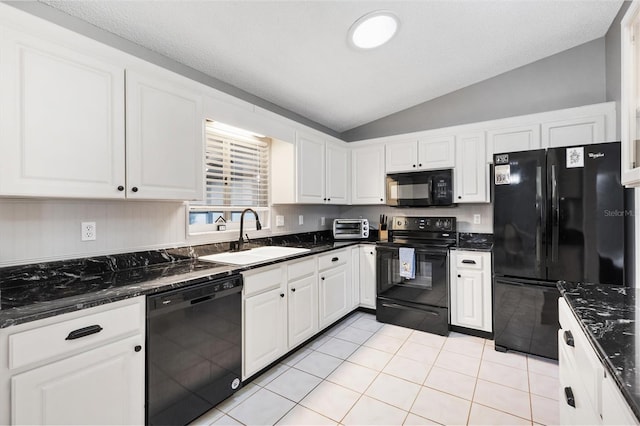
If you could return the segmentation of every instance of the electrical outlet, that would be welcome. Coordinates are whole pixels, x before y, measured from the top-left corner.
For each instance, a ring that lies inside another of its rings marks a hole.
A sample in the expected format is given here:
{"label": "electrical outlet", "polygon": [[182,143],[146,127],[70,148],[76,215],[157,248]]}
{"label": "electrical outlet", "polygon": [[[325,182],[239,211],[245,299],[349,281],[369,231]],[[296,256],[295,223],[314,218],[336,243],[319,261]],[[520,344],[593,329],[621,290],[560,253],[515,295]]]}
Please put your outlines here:
{"label": "electrical outlet", "polygon": [[320,220],[320,224],[321,226],[325,226],[326,225],[326,221],[325,217],[321,217]]}
{"label": "electrical outlet", "polygon": [[299,225],[303,225],[304,222],[303,215],[299,215]]}
{"label": "electrical outlet", "polygon": [[473,223],[476,224],[481,224],[481,215],[479,214],[474,214],[473,217]]}
{"label": "electrical outlet", "polygon": [[82,222],[81,225],[81,240],[84,241],[91,241],[96,240],[96,222]]}
{"label": "electrical outlet", "polygon": [[279,227],[283,227],[284,225],[284,216],[282,215],[276,215],[276,226]]}

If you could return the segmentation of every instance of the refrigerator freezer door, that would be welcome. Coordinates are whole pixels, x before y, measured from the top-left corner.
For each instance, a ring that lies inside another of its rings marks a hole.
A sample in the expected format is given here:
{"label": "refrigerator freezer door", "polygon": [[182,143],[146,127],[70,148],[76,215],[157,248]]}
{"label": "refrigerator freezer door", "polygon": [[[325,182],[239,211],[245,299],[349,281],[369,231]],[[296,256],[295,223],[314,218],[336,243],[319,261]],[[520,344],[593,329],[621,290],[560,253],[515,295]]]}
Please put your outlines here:
{"label": "refrigerator freezer door", "polygon": [[493,251],[494,261],[494,272],[499,275],[539,279],[546,279],[546,217],[545,150],[504,154],[496,154],[494,160],[494,247]]}
{"label": "refrigerator freezer door", "polygon": [[555,284],[520,280],[506,279],[494,276],[494,334],[496,350],[514,350],[558,360],[558,350],[557,333],[559,329],[558,314],[558,300],[560,294]]}
{"label": "refrigerator freezer door", "polygon": [[563,280],[570,281],[584,281],[611,284],[624,284],[624,194],[620,179],[620,143],[607,143],[574,147],[549,149],[547,155],[547,190],[549,201],[549,210],[550,229],[548,243],[547,279],[551,281]]}

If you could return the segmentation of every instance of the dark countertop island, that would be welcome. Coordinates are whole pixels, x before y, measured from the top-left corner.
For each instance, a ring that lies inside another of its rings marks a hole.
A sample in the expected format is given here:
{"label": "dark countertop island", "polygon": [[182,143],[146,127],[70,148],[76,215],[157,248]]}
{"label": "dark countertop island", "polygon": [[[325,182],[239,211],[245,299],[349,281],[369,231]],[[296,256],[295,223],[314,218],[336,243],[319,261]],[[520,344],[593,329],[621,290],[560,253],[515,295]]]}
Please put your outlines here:
{"label": "dark countertop island", "polygon": [[636,301],[640,290],[630,287],[583,283],[571,283],[562,281],[557,284],[560,292],[572,310],[603,364],[615,381],[636,417],[640,418],[640,377],[637,369],[636,360],[640,353],[640,341],[638,337],[636,315]]}

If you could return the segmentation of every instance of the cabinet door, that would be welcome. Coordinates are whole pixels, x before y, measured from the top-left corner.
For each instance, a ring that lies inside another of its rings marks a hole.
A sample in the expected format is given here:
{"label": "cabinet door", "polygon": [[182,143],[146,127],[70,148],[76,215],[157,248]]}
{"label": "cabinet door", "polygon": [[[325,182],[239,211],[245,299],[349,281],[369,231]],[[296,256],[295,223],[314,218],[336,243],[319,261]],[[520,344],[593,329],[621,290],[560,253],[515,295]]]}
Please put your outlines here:
{"label": "cabinet door", "polygon": [[249,377],[282,355],[286,350],[286,331],[287,327],[286,320],[286,294],[280,287],[267,292],[246,298],[244,302],[244,316],[243,373],[243,378]]}
{"label": "cabinet door", "polygon": [[451,290],[452,306],[452,313],[451,311],[452,324],[475,329],[484,329],[486,326],[483,321],[484,316],[483,307],[483,296],[485,283],[481,271],[471,271],[459,269]]}
{"label": "cabinet door", "polygon": [[455,198],[455,202],[460,203],[480,203],[489,201],[487,188],[488,178],[487,174],[488,170],[485,162],[486,154],[485,138],[483,132],[459,135],[456,142],[456,165],[454,178],[456,191]]}
{"label": "cabinet door", "polygon": [[402,141],[392,142],[386,144],[386,173],[413,171],[417,170],[418,166],[418,161],[417,140],[415,139]]}
{"label": "cabinet door", "polygon": [[445,137],[422,139],[418,142],[418,165],[419,169],[432,170],[449,168],[453,168],[455,164],[455,136],[445,136]]}
{"label": "cabinet door", "polygon": [[324,203],[326,198],[325,193],[325,145],[324,141],[309,136],[297,134],[297,164],[296,168],[298,188],[297,187],[298,203]]}
{"label": "cabinet door", "polygon": [[551,122],[542,124],[542,135],[541,144],[543,148],[561,147],[566,146],[591,144],[601,142],[606,142],[605,135],[605,115],[594,115],[596,116],[582,117],[566,120]]}
{"label": "cabinet door", "polygon": [[376,250],[375,246],[371,245],[369,246],[362,246],[360,249],[360,306],[368,308],[375,309],[376,305]]}
{"label": "cabinet door", "polygon": [[536,123],[535,125],[500,129],[487,131],[487,163],[493,163],[493,155],[497,153],[504,153],[524,151],[539,149],[541,145],[540,136],[540,126]]}
{"label": "cabinet door", "polygon": [[127,197],[138,199],[196,200],[203,199],[204,163],[204,122],[202,118],[202,97],[196,90],[183,84],[176,75],[174,82],[171,78],[126,70],[127,85],[126,89],[127,115]]}
{"label": "cabinet door", "polygon": [[[124,198],[124,192],[117,189],[125,185],[124,80],[124,68],[98,59],[99,48],[92,54],[90,45],[86,46],[88,54],[83,54],[54,43],[3,28],[0,33],[0,117],[0,195],[99,198]],[[75,45],[89,44],[78,40]]]}
{"label": "cabinet door", "polygon": [[145,344],[141,335],[136,335],[63,360],[16,375],[11,378],[11,398],[12,424],[77,424],[81,425],[94,424],[144,424],[144,379],[145,357],[143,350],[136,352],[134,347]]}
{"label": "cabinet door", "polygon": [[350,311],[350,300],[351,284],[347,270],[348,265],[330,269],[320,273],[319,290],[320,328],[324,328],[333,323],[339,319]]}
{"label": "cabinet door", "polygon": [[288,318],[288,348],[292,349],[314,335],[318,330],[318,311],[317,288],[317,275],[315,274],[289,283]]}
{"label": "cabinet door", "polygon": [[360,303],[360,246],[352,246],[351,249],[351,299],[350,309],[354,309],[358,307]]}
{"label": "cabinet door", "polygon": [[326,193],[327,203],[336,204],[348,204],[348,183],[349,171],[348,150],[337,145],[327,144],[326,149]]}
{"label": "cabinet door", "polygon": [[384,157],[385,147],[381,145],[369,147],[353,149],[351,153],[352,159],[352,183],[351,204],[384,204],[385,196],[385,161]]}
{"label": "cabinet door", "polygon": [[602,425],[636,425],[640,424],[638,419],[633,412],[624,398],[614,380],[608,373],[603,379],[602,388]]}

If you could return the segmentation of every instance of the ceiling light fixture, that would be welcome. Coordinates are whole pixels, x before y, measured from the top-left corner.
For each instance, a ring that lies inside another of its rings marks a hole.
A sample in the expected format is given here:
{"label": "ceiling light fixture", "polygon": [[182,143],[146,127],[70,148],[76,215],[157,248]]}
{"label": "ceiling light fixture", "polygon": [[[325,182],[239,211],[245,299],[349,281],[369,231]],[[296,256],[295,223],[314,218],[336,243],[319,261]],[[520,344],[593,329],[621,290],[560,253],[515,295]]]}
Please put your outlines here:
{"label": "ceiling light fixture", "polygon": [[368,13],[356,20],[349,30],[348,37],[349,43],[355,47],[361,49],[370,49],[378,47],[389,41],[397,32],[399,25],[399,20],[397,16],[389,11],[383,10],[379,10]]}

